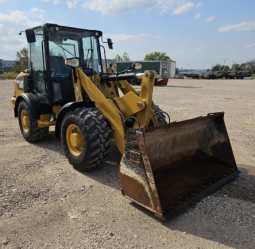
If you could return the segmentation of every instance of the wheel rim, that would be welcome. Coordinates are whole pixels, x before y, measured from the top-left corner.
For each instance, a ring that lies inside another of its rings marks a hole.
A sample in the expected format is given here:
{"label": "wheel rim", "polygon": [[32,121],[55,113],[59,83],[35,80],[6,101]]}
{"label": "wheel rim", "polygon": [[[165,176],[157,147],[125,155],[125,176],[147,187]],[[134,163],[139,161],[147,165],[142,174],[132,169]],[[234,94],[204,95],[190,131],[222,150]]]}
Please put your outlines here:
{"label": "wheel rim", "polygon": [[29,125],[30,127],[29,120],[26,110],[22,110],[21,113],[21,119],[20,117],[21,121],[21,124],[24,131],[25,132],[27,133],[29,130]]}
{"label": "wheel rim", "polygon": [[83,145],[81,132],[79,128],[76,125],[72,124],[68,126],[66,133],[66,139],[69,150],[74,156],[80,156],[82,152],[83,148]]}

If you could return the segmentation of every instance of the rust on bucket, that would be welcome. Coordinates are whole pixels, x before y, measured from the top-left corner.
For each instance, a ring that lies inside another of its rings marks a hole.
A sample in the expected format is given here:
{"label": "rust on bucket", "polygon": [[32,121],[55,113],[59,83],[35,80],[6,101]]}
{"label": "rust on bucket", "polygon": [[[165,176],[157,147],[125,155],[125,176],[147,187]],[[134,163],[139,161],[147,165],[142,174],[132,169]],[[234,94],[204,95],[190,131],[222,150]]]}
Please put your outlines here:
{"label": "rust on bucket", "polygon": [[221,186],[236,176],[238,172],[231,146],[224,121],[224,113],[217,113],[184,121],[171,123],[166,125],[151,128],[133,129],[129,129],[125,138],[125,149],[120,166],[120,179],[122,187],[122,192],[124,196],[155,213],[159,217],[163,219],[172,214],[198,200]]}

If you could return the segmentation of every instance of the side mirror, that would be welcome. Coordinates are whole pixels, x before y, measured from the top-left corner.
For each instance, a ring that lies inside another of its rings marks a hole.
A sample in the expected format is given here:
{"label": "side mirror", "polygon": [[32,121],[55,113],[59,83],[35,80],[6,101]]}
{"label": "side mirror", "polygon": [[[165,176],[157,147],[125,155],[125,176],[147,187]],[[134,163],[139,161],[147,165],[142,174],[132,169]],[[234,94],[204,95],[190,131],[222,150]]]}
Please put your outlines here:
{"label": "side mirror", "polygon": [[32,43],[36,42],[34,31],[33,29],[29,29],[25,30],[27,41],[28,43]]}
{"label": "side mirror", "polygon": [[142,65],[141,64],[137,62],[133,62],[131,66],[131,69],[136,70],[138,70],[142,68]]}
{"label": "side mirror", "polygon": [[107,41],[109,49],[113,49],[113,44],[111,39],[109,38],[108,37]]}

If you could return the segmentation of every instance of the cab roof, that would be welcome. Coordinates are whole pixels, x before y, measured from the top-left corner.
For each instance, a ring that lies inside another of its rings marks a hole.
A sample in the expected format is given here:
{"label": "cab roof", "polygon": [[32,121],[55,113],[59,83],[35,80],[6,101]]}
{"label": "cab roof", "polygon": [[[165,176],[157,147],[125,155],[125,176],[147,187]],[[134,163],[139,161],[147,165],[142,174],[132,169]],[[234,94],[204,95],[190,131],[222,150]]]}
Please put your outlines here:
{"label": "cab roof", "polygon": [[52,27],[59,27],[61,30],[61,28],[66,29],[70,29],[80,31],[84,31],[84,32],[88,31],[94,33],[98,33],[97,37],[98,35],[98,37],[102,36],[103,32],[102,34],[102,31],[96,30],[82,29],[73,27],[58,25],[59,24],[46,23],[40,26],[37,26],[30,29],[31,30],[36,30],[40,28],[44,28],[42,29],[47,28],[45,29]]}

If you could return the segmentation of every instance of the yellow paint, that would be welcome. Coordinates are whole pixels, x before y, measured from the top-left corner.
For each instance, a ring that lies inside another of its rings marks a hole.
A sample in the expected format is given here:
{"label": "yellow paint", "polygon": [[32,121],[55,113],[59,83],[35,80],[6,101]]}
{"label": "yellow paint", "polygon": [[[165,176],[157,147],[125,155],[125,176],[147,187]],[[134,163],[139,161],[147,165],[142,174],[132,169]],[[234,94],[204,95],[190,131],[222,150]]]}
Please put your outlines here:
{"label": "yellow paint", "polygon": [[[153,115],[152,106],[153,105],[152,98],[153,91],[155,79],[157,75],[155,71],[153,71],[153,77],[150,77],[151,71],[145,71],[142,80],[140,95],[140,97],[146,105],[145,104],[145,108],[141,111],[137,113],[137,116],[136,116],[140,123],[140,127],[148,127],[148,126],[150,122],[150,117]],[[136,122],[134,126],[134,127],[138,127]]]}
{"label": "yellow paint", "polygon": [[53,122],[47,121],[43,121],[39,120],[37,121],[38,123],[38,127],[41,128],[52,126],[55,126],[56,125],[56,121],[51,121]]}
{"label": "yellow paint", "polygon": [[115,86],[116,84],[113,82],[109,82],[108,84],[105,82],[101,82],[99,86],[99,90],[103,93],[104,96],[108,98],[112,98],[119,97],[118,91],[117,90]]}
{"label": "yellow paint", "polygon": [[[73,83],[74,90],[75,96],[76,103],[77,102],[82,102],[83,100],[83,98],[81,88],[81,81],[78,76],[78,70],[82,70],[80,69],[75,69],[75,68],[72,70],[76,70],[77,79],[76,83],[74,77],[74,73],[72,73]],[[88,79],[91,82],[88,82],[93,84],[93,82],[92,82]],[[85,75],[84,72],[83,74]],[[88,78],[87,75],[86,77]]]}
{"label": "yellow paint", "polygon": [[49,121],[51,117],[51,114],[47,114],[43,115],[40,115],[40,121]]}
{"label": "yellow paint", "polygon": [[11,104],[13,111],[15,108],[16,98],[15,97],[11,97]]}
{"label": "yellow paint", "polygon": [[70,152],[75,156],[80,156],[83,150],[83,146],[82,137],[80,130],[76,125],[72,124],[70,124],[67,129],[66,134],[66,141]]}
{"label": "yellow paint", "polygon": [[16,99],[21,93],[23,93],[25,92],[17,89],[15,91],[15,95]]}
{"label": "yellow paint", "polygon": [[20,119],[23,130],[23,131],[27,133],[29,130],[30,125],[28,116],[26,110],[22,110],[21,112]]}
{"label": "yellow paint", "polygon": [[125,94],[131,91],[132,92],[139,96],[139,92],[136,91],[128,82],[129,81],[123,80],[121,81],[119,81],[119,85],[118,86],[123,93],[124,94]]}
{"label": "yellow paint", "polygon": [[[77,79],[77,83],[73,83],[74,87],[75,90],[78,85],[79,89],[82,86],[89,97],[91,101],[94,101],[96,106],[98,109],[105,117],[110,123],[113,130],[112,134],[116,142],[116,144],[120,152],[123,153],[124,151],[124,138],[125,134],[124,129],[122,123],[122,116],[118,109],[117,108],[113,103],[111,99],[106,99],[106,98],[103,94],[93,83],[83,72],[81,68],[76,68]],[[84,101],[81,95],[82,94],[75,91],[75,96],[77,101]]]}
{"label": "yellow paint", "polygon": [[[85,91],[90,100],[94,102],[97,108],[104,116],[108,120],[110,124],[109,128],[119,150],[122,154],[124,151],[124,144],[125,130],[123,124],[123,120],[128,117],[134,115],[140,121],[140,127],[147,127],[152,125],[156,126],[157,122],[156,117],[149,118],[154,114],[152,110],[152,96],[156,72],[154,71],[153,77],[150,77],[151,71],[145,71],[145,75],[143,77],[141,87],[141,91],[136,91],[126,80],[118,81],[112,81],[107,86],[106,82],[100,82],[100,77],[96,76],[92,77],[92,80],[85,75],[81,68],[76,68],[75,70],[77,77],[77,83],[74,82],[74,75],[73,78],[73,84],[76,102],[80,102],[84,101],[82,94]],[[68,127],[66,134],[68,146],[73,155],[78,156],[82,153],[82,137],[79,128],[73,124]],[[52,114],[45,115],[40,115],[40,119],[37,121],[40,128],[52,126],[56,125],[56,121],[49,122]],[[11,98],[11,104],[13,109],[14,109],[17,96],[24,92],[24,91],[17,89],[17,85],[15,82],[15,96]],[[23,113],[22,124],[24,131],[29,131],[29,120],[25,112]],[[60,104],[56,106],[53,106],[53,111],[57,117],[61,109]],[[23,76],[29,76],[28,70],[26,73],[20,73],[18,77]],[[119,89],[125,95],[119,98]],[[137,122],[135,122],[133,127],[137,129],[138,125]],[[114,70],[110,69],[107,71],[115,73]]]}
{"label": "yellow paint", "polygon": [[56,121],[50,121],[50,119],[52,115],[53,114],[46,114],[44,115],[40,115],[40,119],[37,121],[39,129],[40,128],[48,127],[50,126],[54,126],[56,123]]}
{"label": "yellow paint", "polygon": [[[126,118],[142,110],[145,106],[144,102],[142,101],[140,97],[137,96],[137,95],[130,91],[122,97],[120,98],[115,98],[117,105],[120,109],[124,117],[125,118]],[[142,105],[141,106],[141,107],[138,106]]]}
{"label": "yellow paint", "polygon": [[53,111],[56,115],[57,118],[58,116],[58,115],[62,107],[61,105],[55,105],[57,106],[53,106]]}
{"label": "yellow paint", "polygon": [[[151,78],[151,71],[145,71],[145,74],[142,80],[141,91],[137,92],[127,81],[111,82],[111,86],[107,90],[107,85],[101,82],[99,88],[86,76],[80,68],[76,68],[77,82],[73,83],[76,101],[83,101],[82,91],[81,88],[83,88],[91,101],[94,101],[97,108],[109,122],[111,126],[112,135],[120,152],[124,153],[124,141],[125,133],[123,125],[123,119],[135,114],[140,123],[140,127],[147,127],[152,124],[157,125],[157,121],[153,118],[151,123],[150,117],[154,114],[152,110],[152,95],[156,73],[154,70]],[[122,97],[118,97],[118,87],[125,95]],[[133,127],[137,129],[138,125],[137,122],[135,122]],[[117,95],[114,99],[112,95]],[[112,89],[116,92],[111,93]],[[117,105],[112,102],[115,100]],[[93,80],[99,80],[97,78]]]}
{"label": "yellow paint", "polygon": [[24,80],[23,83],[23,90],[19,89],[18,90],[17,84],[17,80],[18,78],[23,76],[26,77],[24,76],[28,76],[30,75],[26,69],[25,73],[23,72],[20,73],[17,77],[14,82],[14,95],[16,98],[22,93],[24,93]]}
{"label": "yellow paint", "polygon": [[98,87],[99,87],[100,81],[101,80],[100,76],[96,75],[93,75],[92,78],[92,82]]}

